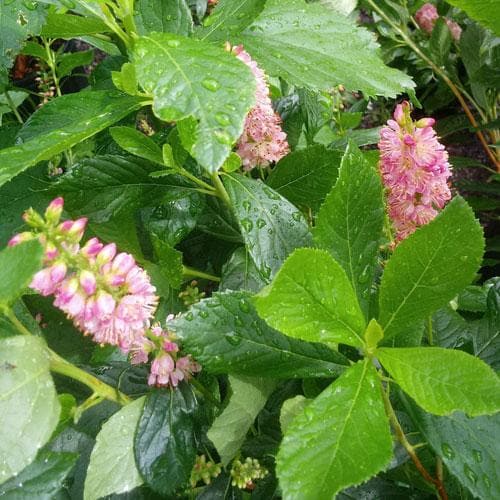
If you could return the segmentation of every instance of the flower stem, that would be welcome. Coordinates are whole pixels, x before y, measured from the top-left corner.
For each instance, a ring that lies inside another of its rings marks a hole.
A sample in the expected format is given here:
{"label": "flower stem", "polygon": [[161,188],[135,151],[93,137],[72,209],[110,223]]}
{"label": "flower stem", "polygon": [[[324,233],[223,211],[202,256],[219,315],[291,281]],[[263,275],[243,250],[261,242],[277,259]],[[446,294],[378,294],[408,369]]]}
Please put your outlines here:
{"label": "flower stem", "polygon": [[214,275],[197,270],[187,266],[183,266],[183,275],[187,277],[193,277],[198,278],[205,279],[216,282],[220,282],[220,278]]}
{"label": "flower stem", "polygon": [[212,179],[219,197],[230,207],[231,205],[231,201],[227,192],[219,176],[218,172],[214,172],[212,175]]}
{"label": "flower stem", "polygon": [[406,44],[410,48],[445,82],[458,100],[473,127],[477,129],[476,134],[489,158],[495,166],[498,172],[500,172],[500,163],[496,158],[490,148],[482,132],[478,128],[478,124],[460,91],[448,76],[446,72],[432,61],[429,57],[427,57],[413,41],[407,33],[406,33],[386,15],[383,9],[378,6],[373,0],[367,0],[367,3],[396,31]]}
{"label": "flower stem", "polygon": [[103,382],[93,375],[79,368],[66,360],[50,349],[48,349],[50,358],[50,370],[78,381],[90,388],[93,392],[95,397],[104,398],[115,402],[122,405],[130,403],[131,399],[120,391]]}
{"label": "flower stem", "polygon": [[20,124],[23,124],[24,122],[9,94],[10,93],[6,90],[4,93],[8,105],[12,112],[13,113]]}
{"label": "flower stem", "polygon": [[448,496],[443,483],[439,477],[437,478],[432,477],[422,464],[416,453],[415,448],[407,439],[405,434],[399,422],[396,414],[392,406],[386,390],[381,385],[381,390],[385,407],[389,420],[397,438],[407,452],[419,472],[425,480],[435,486],[441,500],[447,500]]}

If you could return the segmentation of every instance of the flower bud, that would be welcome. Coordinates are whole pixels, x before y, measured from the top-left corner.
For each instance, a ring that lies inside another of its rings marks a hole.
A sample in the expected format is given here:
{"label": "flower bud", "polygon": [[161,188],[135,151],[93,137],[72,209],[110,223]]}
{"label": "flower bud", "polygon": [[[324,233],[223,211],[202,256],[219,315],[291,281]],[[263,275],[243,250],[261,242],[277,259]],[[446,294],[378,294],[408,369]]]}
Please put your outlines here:
{"label": "flower bud", "polygon": [[63,197],[58,197],[53,200],[48,206],[45,212],[45,219],[50,223],[54,225],[58,223],[63,210],[64,202]]}
{"label": "flower bud", "polygon": [[96,258],[96,263],[101,266],[111,261],[114,257],[117,251],[116,246],[114,243],[110,243],[102,248],[102,249],[98,254]]}
{"label": "flower bud", "polygon": [[96,287],[96,279],[95,275],[91,272],[87,270],[80,271],[79,279],[81,287],[87,295],[91,295],[95,293]]}
{"label": "flower bud", "polygon": [[45,226],[45,222],[43,218],[32,208],[29,208],[29,209],[25,211],[22,217],[26,224],[34,228],[42,228]]}
{"label": "flower bud", "polygon": [[23,232],[17,234],[10,239],[8,243],[9,248],[10,247],[15,246],[19,244],[30,240],[36,237],[35,236],[34,234],[30,232]]}
{"label": "flower bud", "polygon": [[94,237],[87,241],[87,243],[82,247],[81,252],[84,256],[89,257],[94,257],[100,252],[104,245],[98,239]]}

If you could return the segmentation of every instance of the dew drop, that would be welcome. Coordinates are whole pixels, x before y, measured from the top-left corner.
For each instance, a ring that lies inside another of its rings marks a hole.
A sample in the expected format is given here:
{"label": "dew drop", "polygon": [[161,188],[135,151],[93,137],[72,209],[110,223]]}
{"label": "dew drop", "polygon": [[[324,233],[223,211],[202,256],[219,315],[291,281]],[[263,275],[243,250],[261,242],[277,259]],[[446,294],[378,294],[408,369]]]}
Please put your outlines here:
{"label": "dew drop", "polygon": [[263,219],[259,218],[258,220],[257,218],[257,227],[260,229],[266,226],[267,224],[267,222]]}
{"label": "dew drop", "polygon": [[467,477],[471,482],[475,484],[477,481],[477,476],[475,472],[466,464],[464,466],[464,472]]}
{"label": "dew drop", "polygon": [[250,232],[253,228],[253,222],[249,219],[248,219],[244,218],[246,219],[242,219],[240,223],[243,228],[246,232]]}
{"label": "dew drop", "polygon": [[445,443],[443,443],[441,447],[442,449],[443,454],[446,458],[451,459],[453,458],[455,454],[453,450],[449,444]]}
{"label": "dew drop", "polygon": [[219,82],[216,80],[212,78],[205,78],[202,82],[202,86],[208,90],[213,92],[217,91],[220,86]]}
{"label": "dew drop", "polygon": [[199,313],[199,315],[200,317],[205,319],[209,317],[209,315],[208,311],[202,310]]}
{"label": "dew drop", "polygon": [[228,343],[234,346],[236,346],[240,344],[242,339],[240,337],[236,336],[236,334],[231,332],[224,335],[225,338]]}
{"label": "dew drop", "polygon": [[473,450],[472,453],[474,458],[477,463],[481,463],[483,460],[482,452],[478,450]]}
{"label": "dew drop", "polygon": [[215,114],[215,119],[220,125],[225,126],[230,124],[230,118],[227,114],[218,112],[220,113],[218,113]]}
{"label": "dew drop", "polygon": [[293,220],[298,221],[300,221],[302,217],[301,213],[299,212],[294,212],[292,215]]}
{"label": "dew drop", "polygon": [[239,307],[241,311],[247,313],[250,311],[250,307],[248,303],[243,299],[242,298],[239,302]]}
{"label": "dew drop", "polygon": [[188,312],[185,316],[185,318],[187,321],[191,321],[195,318],[194,317],[192,312]]}
{"label": "dew drop", "polygon": [[229,133],[223,130],[215,130],[214,133],[216,139],[219,143],[224,144],[231,145],[233,141]]}
{"label": "dew drop", "polygon": [[167,41],[167,45],[172,48],[175,48],[179,46],[180,45],[180,41],[176,39],[172,39]]}

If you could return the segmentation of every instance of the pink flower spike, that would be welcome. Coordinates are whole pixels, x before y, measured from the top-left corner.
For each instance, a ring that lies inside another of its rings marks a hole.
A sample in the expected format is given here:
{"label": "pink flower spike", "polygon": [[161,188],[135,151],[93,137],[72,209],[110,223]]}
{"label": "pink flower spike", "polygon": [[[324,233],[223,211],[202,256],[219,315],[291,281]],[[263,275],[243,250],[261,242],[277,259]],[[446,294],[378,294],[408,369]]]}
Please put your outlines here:
{"label": "pink flower spike", "polygon": [[96,316],[101,317],[107,317],[111,315],[115,310],[116,302],[114,298],[108,293],[103,291],[99,291],[97,295],[95,304],[94,309]]}

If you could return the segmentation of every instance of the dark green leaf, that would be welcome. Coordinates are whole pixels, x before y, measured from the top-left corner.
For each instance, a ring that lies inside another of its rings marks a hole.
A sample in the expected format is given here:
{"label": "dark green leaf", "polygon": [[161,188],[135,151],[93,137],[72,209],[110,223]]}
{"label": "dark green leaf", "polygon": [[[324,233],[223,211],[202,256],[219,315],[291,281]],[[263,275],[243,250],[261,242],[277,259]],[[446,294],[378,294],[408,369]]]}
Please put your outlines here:
{"label": "dark green leaf", "polygon": [[217,294],[192,306],[190,311],[169,323],[169,327],[182,339],[182,345],[205,368],[212,373],[232,373],[253,376],[285,378],[327,377],[340,374],[345,368],[347,361],[342,355],[321,344],[314,344],[287,337],[269,327],[257,314],[250,300],[249,295],[243,292],[226,292]]}
{"label": "dark green leaf", "polygon": [[124,117],[141,106],[141,99],[116,92],[108,91],[96,91],[71,94],[56,98],[35,112],[25,124],[19,133],[20,144],[0,150],[0,186],[29,167],[41,161],[46,160],[88,138]]}
{"label": "dark green leaf", "polygon": [[41,3],[23,2],[18,0],[14,2],[0,1],[0,67],[10,68],[16,56],[20,51],[25,40],[30,36],[39,34],[45,19],[47,11]]}
{"label": "dark green leaf", "polygon": [[457,301],[457,308],[462,311],[479,312],[485,312],[487,308],[487,300],[488,290],[484,287],[472,285],[465,288],[458,294]]}
{"label": "dark green leaf", "polygon": [[462,411],[471,416],[475,416],[494,413],[500,409],[500,380],[490,367],[477,358],[462,351],[457,350],[429,347],[419,347],[417,348],[386,348],[378,349],[376,355],[384,367],[405,392],[411,396],[422,408],[431,413],[438,415],[446,415],[456,411]]}
{"label": "dark green leaf", "polygon": [[365,481],[388,465],[392,455],[392,440],[379,386],[380,384],[374,366],[367,360],[351,367],[335,382],[324,391],[297,416],[288,427],[277,457],[277,471],[284,498],[290,499],[311,500],[334,498],[337,492],[345,487]]}
{"label": "dark green leaf", "polygon": [[188,133],[181,123],[179,130],[184,145],[188,142],[193,144],[188,150],[208,172],[214,172],[222,165],[229,154],[232,146],[242,133],[245,117],[255,100],[255,80],[249,68],[234,56],[221,48],[199,41],[165,33],[156,33],[140,38],[135,42],[133,60],[136,67],[139,82],[145,91],[153,97],[153,113],[164,121],[178,121],[188,119]]}
{"label": "dark green leaf", "polygon": [[489,289],[487,300],[487,311],[481,319],[469,323],[474,349],[474,354],[482,359],[489,364],[497,371],[500,367],[500,279]]}
{"label": "dark green leaf", "polygon": [[219,286],[219,290],[241,290],[253,292],[258,292],[266,283],[257,269],[252,259],[244,247],[240,247],[233,253],[222,269],[221,281]]}
{"label": "dark green leaf", "polygon": [[193,22],[190,10],[185,0],[171,0],[167,2],[163,0],[136,0],[134,7],[135,11],[134,15],[135,21],[139,35],[146,35],[152,32],[165,32],[183,35],[188,35],[192,32],[193,26]]}
{"label": "dark green leaf", "polygon": [[84,500],[97,500],[102,497],[115,493],[121,493],[130,491],[143,483],[134,459],[134,434],[144,406],[144,398],[140,398],[128,404],[115,414],[103,425],[97,436],[95,445],[92,451],[85,481]]}
{"label": "dark green leaf", "polygon": [[272,188],[299,207],[311,208],[316,213],[337,178],[342,152],[330,150],[321,145],[315,145],[304,149],[294,151],[280,160],[272,171],[266,182]]}
{"label": "dark green leaf", "polygon": [[435,312],[432,318],[432,325],[434,342],[433,343],[438,346],[452,349],[463,346],[470,338],[469,326],[462,316],[455,311],[449,306],[448,306]]}
{"label": "dark green leaf", "polygon": [[163,163],[163,157],[161,148],[149,137],[135,129],[130,127],[119,126],[110,128],[110,134],[118,145],[128,152],[132,154],[162,165]]}
{"label": "dark green leaf", "polygon": [[436,21],[432,30],[430,41],[430,49],[432,53],[434,62],[439,66],[445,66],[448,60],[452,43],[452,38],[450,30],[445,22],[444,18],[440,17]]}
{"label": "dark green leaf", "polygon": [[439,308],[444,306],[462,289],[471,282],[481,263],[484,247],[482,230],[471,209],[461,197],[456,197],[448,205],[433,221],[422,227],[398,245],[385,268],[380,289],[380,323],[384,329],[385,339],[398,335],[404,335],[405,328],[427,317]]}
{"label": "dark green leaf", "polygon": [[350,145],[343,157],[337,182],[326,199],[320,210],[313,233],[315,241],[318,246],[327,250],[343,268],[352,285],[362,309],[367,315],[371,289],[376,269],[378,249],[384,222],[384,206],[382,185],[379,176],[357,148]]}
{"label": "dark green leaf", "polygon": [[2,415],[2,423],[0,430],[0,484],[19,473],[32,462],[41,447],[47,442],[58,423],[60,407],[49,369],[49,358],[45,343],[38,337],[17,335],[0,340],[0,415]]}
{"label": "dark green leaf", "polygon": [[500,497],[500,477],[498,467],[500,459],[500,449],[497,445],[496,436],[500,435],[500,414],[473,418],[469,418],[461,413],[457,412],[447,417],[438,417],[426,413],[408,398],[403,398],[406,408],[419,430],[437,455],[441,457],[448,471],[452,474],[476,497],[484,499],[492,499]]}
{"label": "dark green leaf", "polygon": [[50,11],[40,35],[51,38],[73,38],[78,36],[87,35],[102,34],[110,31],[110,28],[103,22],[97,18],[72,15],[68,13],[63,14],[59,14],[53,11]]}
{"label": "dark green leaf", "polygon": [[229,380],[232,392],[229,403],[221,414],[216,418],[208,432],[207,436],[214,444],[224,465],[228,464],[240,448],[250,427],[259,413],[264,407],[267,400],[276,386],[276,382],[257,378],[231,376]]}
{"label": "dark green leaf", "polygon": [[136,464],[143,478],[152,489],[163,495],[170,495],[179,487],[187,483],[195,460],[196,452],[196,443],[194,429],[194,419],[197,403],[195,396],[190,385],[182,381],[176,389],[155,390],[147,395],[143,411],[138,424],[134,444]]}
{"label": "dark green leaf", "polygon": [[65,209],[72,213],[88,216],[92,222],[101,223],[109,220],[118,213],[129,212],[159,203],[166,192],[181,186],[177,177],[172,176],[155,179],[149,176],[158,166],[143,159],[110,155],[91,157],[78,163],[50,189],[55,195],[64,196],[66,200]]}
{"label": "dark green leaf", "polygon": [[30,282],[32,277],[42,266],[43,249],[40,243],[35,239],[15,246],[6,248],[0,252],[0,308],[11,305],[23,292]]}
{"label": "dark green leaf", "polygon": [[265,288],[255,299],[257,311],[271,326],[290,336],[308,341],[342,343],[361,348],[365,344],[362,337],[365,327],[365,321],[352,287],[343,269],[326,251],[311,249],[297,249],[286,261],[269,287]]}
{"label": "dark green leaf", "polygon": [[240,35],[235,37],[234,42],[242,43],[251,56],[272,76],[280,76],[293,85],[316,89],[327,89],[342,83],[348,90],[361,90],[367,97],[376,95],[393,96],[414,85],[411,79],[403,73],[384,65],[377,52],[377,46],[374,42],[371,33],[354,25],[351,21],[335,12],[327,10],[319,5],[301,0],[267,0],[264,9],[254,22]]}
{"label": "dark green leaf", "polygon": [[263,10],[266,0],[219,0],[214,10],[203,20],[203,26],[196,31],[195,36],[203,40],[224,42],[228,40],[230,41],[248,26],[250,25],[257,16]]}
{"label": "dark green leaf", "polygon": [[87,51],[84,51],[64,54],[58,58],[58,63],[57,67],[58,77],[61,78],[68,75],[76,68],[80,66],[86,66],[92,63],[94,53],[92,49]]}
{"label": "dark green leaf", "polygon": [[75,464],[78,455],[75,453],[57,453],[50,451],[41,451],[34,461],[24,469],[14,478],[0,485],[0,497],[6,500],[28,500],[32,499],[43,500],[50,500],[54,499],[57,493],[63,486],[63,481]]}
{"label": "dark green leaf", "polygon": [[183,274],[182,253],[177,250],[172,246],[164,242],[153,235],[152,239],[153,245],[158,261],[158,265],[161,273],[167,280],[172,288],[179,289],[183,280]]}
{"label": "dark green leaf", "polygon": [[307,246],[311,243],[311,236],[306,222],[300,211],[278,193],[261,182],[239,175],[224,175],[223,180],[231,201],[233,209],[239,224],[245,244],[259,271],[265,279],[271,279],[281,266],[286,258],[295,248]]}

